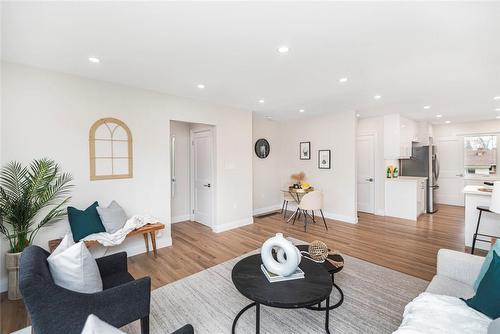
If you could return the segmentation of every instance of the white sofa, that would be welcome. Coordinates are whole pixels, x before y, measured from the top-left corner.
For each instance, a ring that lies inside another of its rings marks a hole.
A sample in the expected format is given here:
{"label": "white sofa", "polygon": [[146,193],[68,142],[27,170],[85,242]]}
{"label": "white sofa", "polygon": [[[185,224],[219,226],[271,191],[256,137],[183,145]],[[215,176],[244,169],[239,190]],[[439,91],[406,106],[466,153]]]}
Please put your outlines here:
{"label": "white sofa", "polygon": [[[438,251],[437,260],[437,272],[426,289],[426,292],[438,295],[443,295],[467,299],[472,297],[475,293],[473,286],[484,261],[484,257],[477,256],[451,250],[442,249]],[[489,334],[500,334],[500,318],[490,322],[487,332]],[[402,325],[396,333],[421,333],[412,326],[412,331]],[[407,316],[405,311],[405,317],[404,324]],[[411,317],[415,317],[414,313]]]}

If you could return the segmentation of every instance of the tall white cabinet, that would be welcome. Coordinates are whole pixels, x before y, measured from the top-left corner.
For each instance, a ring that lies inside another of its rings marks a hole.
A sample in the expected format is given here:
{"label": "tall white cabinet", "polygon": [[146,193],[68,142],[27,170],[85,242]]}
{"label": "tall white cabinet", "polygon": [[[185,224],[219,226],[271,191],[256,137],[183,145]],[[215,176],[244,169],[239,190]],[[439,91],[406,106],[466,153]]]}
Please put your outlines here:
{"label": "tall white cabinet", "polygon": [[384,158],[387,160],[396,160],[402,158],[410,158],[412,151],[412,142],[418,142],[419,140],[418,135],[420,131],[417,122],[400,116],[399,114],[384,115]]}

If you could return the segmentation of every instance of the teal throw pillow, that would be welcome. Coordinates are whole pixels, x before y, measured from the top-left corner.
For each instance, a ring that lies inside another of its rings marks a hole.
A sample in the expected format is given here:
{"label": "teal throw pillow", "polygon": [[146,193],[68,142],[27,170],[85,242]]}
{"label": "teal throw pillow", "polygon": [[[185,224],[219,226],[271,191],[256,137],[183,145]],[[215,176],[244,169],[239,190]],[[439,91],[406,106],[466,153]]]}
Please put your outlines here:
{"label": "teal throw pillow", "polygon": [[83,211],[72,207],[67,207],[68,218],[72,233],[74,241],[77,242],[89,235],[94,233],[105,232],[105,229],[102,223],[98,213],[96,209],[99,203],[96,201],[89,207]]}
{"label": "teal throw pillow", "polygon": [[468,306],[475,309],[480,312],[493,319],[500,318],[500,258],[497,252],[493,250],[493,257],[490,266],[484,276],[479,285],[475,296],[465,301]]}
{"label": "teal throw pillow", "polygon": [[482,279],[490,266],[493,256],[493,252],[496,251],[498,255],[499,253],[500,255],[500,240],[495,243],[486,256],[482,266],[479,274],[474,284],[474,290],[477,291],[477,289]]}

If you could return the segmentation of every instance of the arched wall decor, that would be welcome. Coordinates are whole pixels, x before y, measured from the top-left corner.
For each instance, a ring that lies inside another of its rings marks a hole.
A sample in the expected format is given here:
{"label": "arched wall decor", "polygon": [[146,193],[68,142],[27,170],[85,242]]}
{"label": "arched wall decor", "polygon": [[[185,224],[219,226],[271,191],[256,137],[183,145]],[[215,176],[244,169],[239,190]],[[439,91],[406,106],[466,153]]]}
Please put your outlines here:
{"label": "arched wall decor", "polygon": [[132,134],[126,124],[120,120],[113,118],[103,118],[95,122],[92,126],[89,133],[90,172],[90,179],[93,180],[132,178],[133,174]]}

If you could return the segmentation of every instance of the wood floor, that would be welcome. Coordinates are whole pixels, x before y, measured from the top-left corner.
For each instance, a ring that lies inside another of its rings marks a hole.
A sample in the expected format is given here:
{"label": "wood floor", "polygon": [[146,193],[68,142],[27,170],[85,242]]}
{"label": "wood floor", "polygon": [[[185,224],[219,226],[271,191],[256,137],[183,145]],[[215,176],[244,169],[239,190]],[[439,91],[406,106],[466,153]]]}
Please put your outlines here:
{"label": "wood floor", "polygon": [[[358,224],[351,224],[328,220],[329,231],[326,231],[322,223],[308,226],[308,231],[304,233],[302,222],[298,222],[294,225],[286,224],[279,213],[256,218],[254,224],[217,234],[205,226],[192,222],[177,223],[172,226],[173,246],[158,250],[158,259],[142,254],[129,258],[129,270],[134,277],[151,276],[154,289],[228,260],[260,247],[265,240],[277,232],[305,241],[322,240],[331,248],[352,256],[402,272],[428,280],[435,274],[437,250],[445,248],[463,251],[464,207],[441,206],[435,215],[423,215],[415,222],[360,213]],[[27,326],[28,322],[25,309],[21,301],[13,302],[7,301],[6,294],[1,294],[1,334],[7,333]]]}

